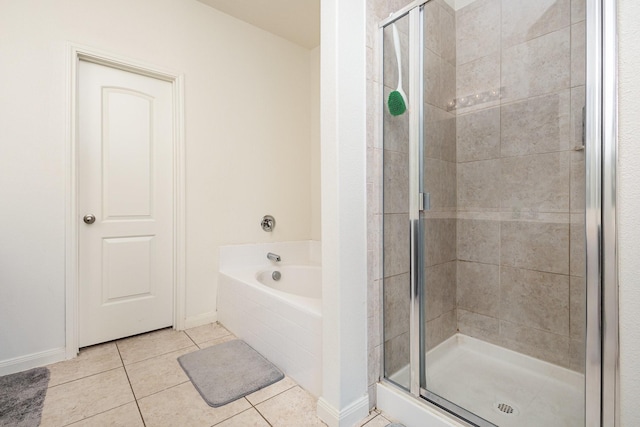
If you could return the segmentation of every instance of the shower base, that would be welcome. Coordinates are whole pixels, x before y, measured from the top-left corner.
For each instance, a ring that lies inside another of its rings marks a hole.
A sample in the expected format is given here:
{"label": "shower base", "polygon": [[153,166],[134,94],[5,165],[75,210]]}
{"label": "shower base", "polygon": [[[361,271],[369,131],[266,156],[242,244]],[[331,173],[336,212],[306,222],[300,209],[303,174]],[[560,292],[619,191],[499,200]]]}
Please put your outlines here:
{"label": "shower base", "polygon": [[[462,334],[456,334],[426,354],[427,382],[430,391],[501,427],[584,426],[584,375]],[[392,381],[402,385],[409,385],[409,367],[407,366],[388,377]]]}

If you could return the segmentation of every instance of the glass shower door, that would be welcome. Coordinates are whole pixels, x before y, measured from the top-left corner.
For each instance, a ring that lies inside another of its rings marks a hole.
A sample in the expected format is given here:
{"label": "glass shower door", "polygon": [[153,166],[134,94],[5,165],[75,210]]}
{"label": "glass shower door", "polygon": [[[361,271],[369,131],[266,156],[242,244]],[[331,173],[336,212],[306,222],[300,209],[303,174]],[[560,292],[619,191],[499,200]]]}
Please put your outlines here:
{"label": "glass shower door", "polygon": [[[385,103],[383,110],[383,241],[384,248],[383,263],[383,305],[384,367],[385,377],[406,389],[410,389],[410,318],[411,266],[409,193],[411,185],[409,177],[410,163],[410,113],[402,109],[392,97],[390,109],[389,98],[393,91],[396,98],[411,92],[409,77],[409,15],[405,15],[384,28],[382,36],[384,49],[383,64],[383,94]],[[405,96],[405,107],[412,107]],[[403,95],[397,88],[402,88]]]}
{"label": "glass shower door", "polygon": [[579,1],[476,0],[454,10],[445,2],[427,1],[421,14],[424,82],[421,191],[431,203],[421,214],[422,252],[419,260],[422,286],[421,395],[478,425],[519,426],[584,426],[585,318],[585,195],[583,109],[585,105],[585,28],[584,3]]}

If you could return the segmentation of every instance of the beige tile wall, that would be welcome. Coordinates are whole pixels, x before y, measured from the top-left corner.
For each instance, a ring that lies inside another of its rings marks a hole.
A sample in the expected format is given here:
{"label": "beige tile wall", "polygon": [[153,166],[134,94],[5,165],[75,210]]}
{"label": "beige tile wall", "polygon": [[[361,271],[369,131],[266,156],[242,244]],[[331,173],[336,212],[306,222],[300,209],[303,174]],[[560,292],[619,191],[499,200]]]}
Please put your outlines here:
{"label": "beige tile wall", "polygon": [[457,98],[471,99],[475,93],[500,90],[501,100],[457,106],[457,197],[458,211],[457,234],[457,326],[460,332],[575,370],[584,370],[584,244],[583,233],[584,177],[584,152],[573,150],[582,143],[582,108],[584,104],[584,0],[562,0],[539,2],[520,0],[480,0],[456,12],[456,23],[458,55]]}
{"label": "beige tile wall", "polygon": [[424,274],[426,287],[426,345],[428,350],[456,333],[456,237],[456,214],[457,198],[456,177],[457,173],[456,120],[455,113],[450,112],[450,103],[455,99],[456,87],[456,23],[454,10],[444,2],[430,2],[425,5],[424,50],[425,83],[424,104],[424,187],[430,194],[431,209],[424,218],[425,234],[425,269]]}

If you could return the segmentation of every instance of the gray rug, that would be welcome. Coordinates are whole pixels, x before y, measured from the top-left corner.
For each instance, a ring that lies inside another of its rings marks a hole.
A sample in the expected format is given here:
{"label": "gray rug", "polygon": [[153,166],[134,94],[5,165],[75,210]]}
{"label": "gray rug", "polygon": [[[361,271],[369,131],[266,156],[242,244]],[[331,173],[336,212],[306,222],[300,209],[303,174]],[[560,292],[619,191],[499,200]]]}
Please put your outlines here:
{"label": "gray rug", "polygon": [[242,340],[233,340],[178,357],[178,361],[193,383],[205,401],[212,407],[219,407],[261,389],[282,379],[284,375],[281,371],[253,349]]}
{"label": "gray rug", "polygon": [[46,394],[50,374],[47,368],[41,367],[18,373],[0,377],[0,426],[25,427],[31,427],[38,426],[40,422],[43,404]]}

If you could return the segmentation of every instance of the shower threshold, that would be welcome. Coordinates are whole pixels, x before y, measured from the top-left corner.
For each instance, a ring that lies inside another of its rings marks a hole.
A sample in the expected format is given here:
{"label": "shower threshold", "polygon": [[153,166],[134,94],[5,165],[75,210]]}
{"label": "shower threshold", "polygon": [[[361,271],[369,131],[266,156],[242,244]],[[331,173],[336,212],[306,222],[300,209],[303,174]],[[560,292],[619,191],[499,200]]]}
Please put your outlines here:
{"label": "shower threshold", "polygon": [[[559,366],[458,333],[426,353],[427,379],[427,390],[501,427],[584,426],[584,375]],[[405,366],[388,378],[394,382],[403,385],[409,385],[409,366]]]}

